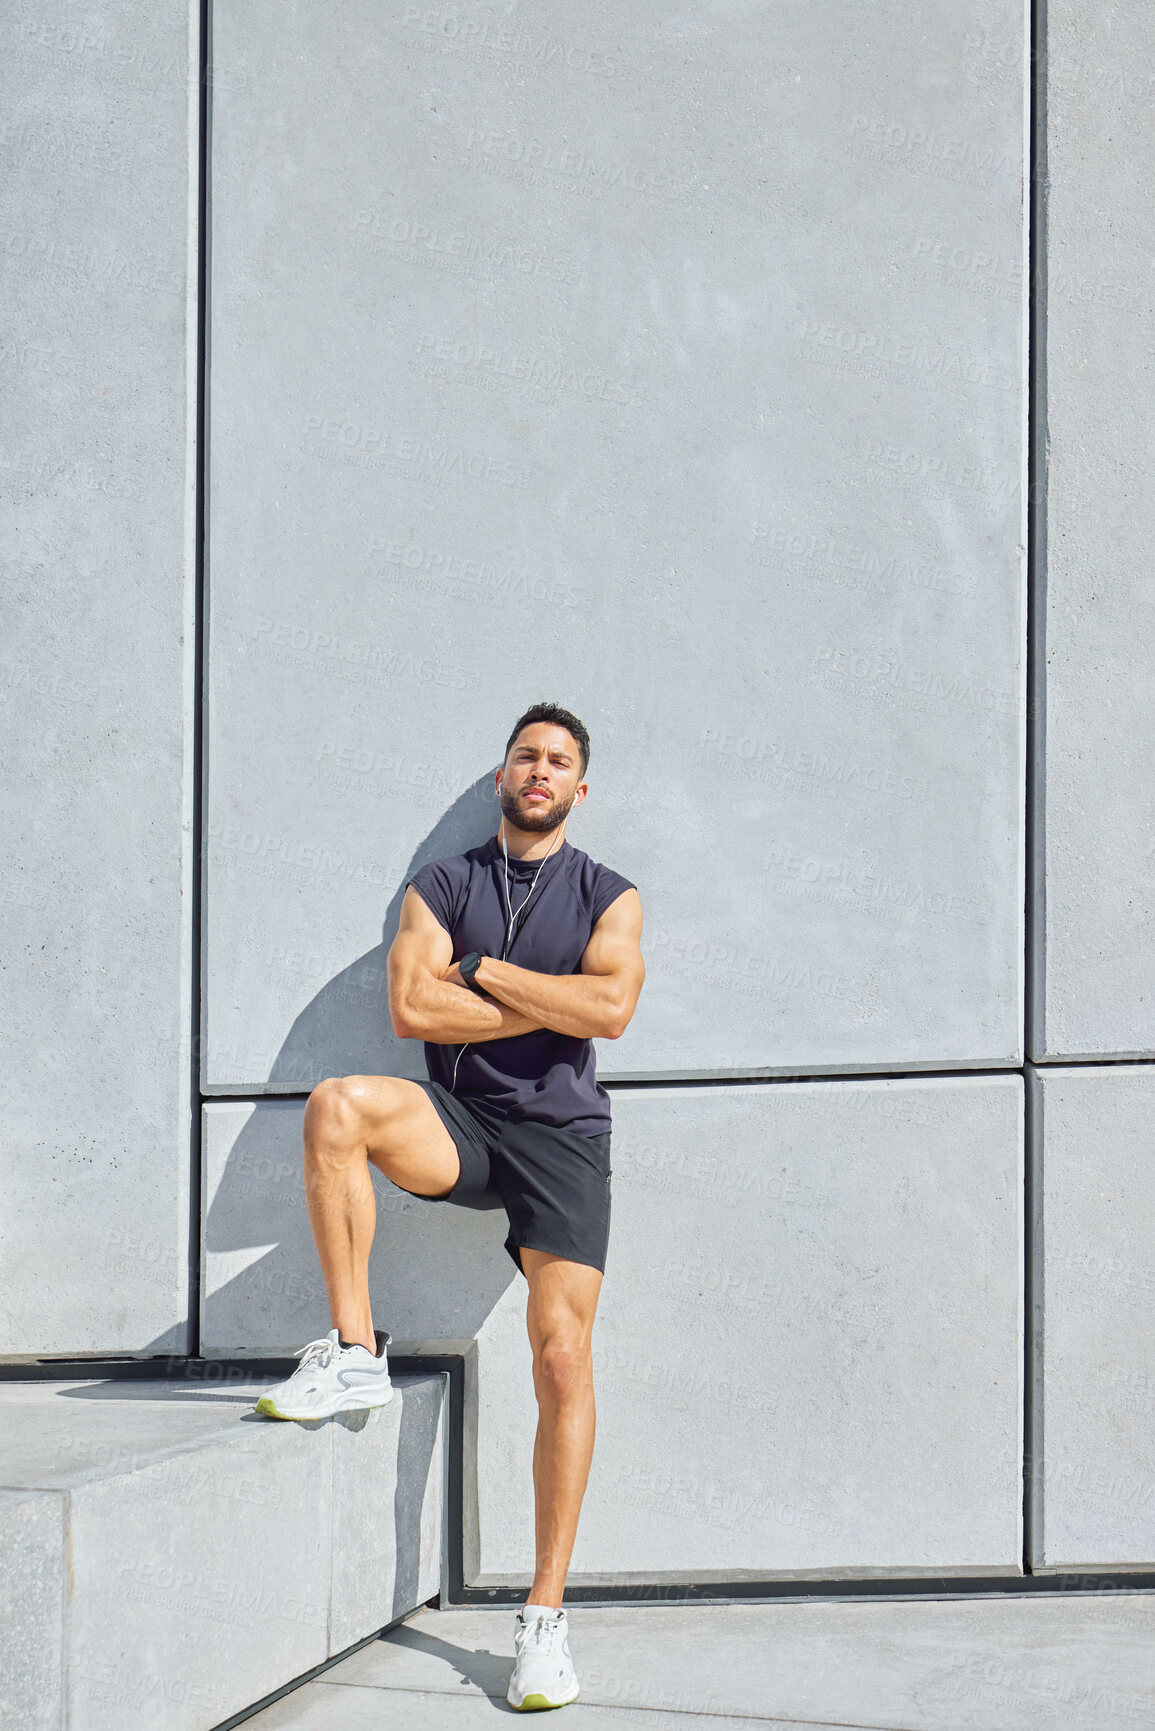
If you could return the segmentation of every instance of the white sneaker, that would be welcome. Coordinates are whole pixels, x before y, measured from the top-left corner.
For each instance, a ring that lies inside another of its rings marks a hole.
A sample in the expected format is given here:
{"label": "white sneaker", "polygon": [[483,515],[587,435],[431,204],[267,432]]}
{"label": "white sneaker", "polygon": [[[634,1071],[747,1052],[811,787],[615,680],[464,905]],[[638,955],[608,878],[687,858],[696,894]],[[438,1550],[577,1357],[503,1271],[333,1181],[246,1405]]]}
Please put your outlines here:
{"label": "white sneaker", "polygon": [[552,1618],[539,1614],[528,1625],[519,1611],[515,1623],[516,1664],[507,1692],[507,1703],[516,1710],[527,1711],[560,1707],[578,1698],[579,1686],[568,1645],[568,1623],[565,1611],[561,1609]]}
{"label": "white sneaker", "polygon": [[379,1347],[375,1356],[360,1344],[342,1345],[338,1328],[331,1329],[326,1337],[310,1342],[295,1354],[302,1362],[288,1379],[268,1389],[256,1404],[255,1410],[271,1418],[304,1420],[327,1417],[342,1411],[371,1408],[385,1404],[393,1397],[386,1352],[392,1336],[378,1329],[374,1334]]}

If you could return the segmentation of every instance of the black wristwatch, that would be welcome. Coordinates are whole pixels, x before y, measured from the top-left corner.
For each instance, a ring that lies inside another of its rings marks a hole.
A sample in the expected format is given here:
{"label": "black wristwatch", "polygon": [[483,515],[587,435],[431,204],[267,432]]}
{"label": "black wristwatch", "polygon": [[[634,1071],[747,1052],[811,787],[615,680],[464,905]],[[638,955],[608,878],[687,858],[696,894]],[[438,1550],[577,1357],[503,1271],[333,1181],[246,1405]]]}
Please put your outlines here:
{"label": "black wristwatch", "polygon": [[481,961],[485,959],[482,953],[473,951],[461,958],[457,964],[460,977],[469,988],[479,995],[485,995],[484,990],[481,986],[475,983],[475,975]]}

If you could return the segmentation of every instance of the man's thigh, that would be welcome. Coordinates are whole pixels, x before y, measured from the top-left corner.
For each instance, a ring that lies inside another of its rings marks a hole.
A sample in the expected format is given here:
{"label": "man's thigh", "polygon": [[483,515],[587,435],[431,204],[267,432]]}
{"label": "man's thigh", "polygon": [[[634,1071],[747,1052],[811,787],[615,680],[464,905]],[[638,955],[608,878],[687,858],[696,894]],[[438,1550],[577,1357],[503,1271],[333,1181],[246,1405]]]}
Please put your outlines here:
{"label": "man's thigh", "polygon": [[427,1198],[446,1197],[457,1183],[462,1168],[457,1146],[425,1090],[412,1080],[388,1076],[356,1075],[342,1078],[333,1085],[340,1095],[340,1107],[355,1114],[359,1134],[365,1143],[369,1160],[402,1189]]}
{"label": "man's thigh", "polygon": [[585,1349],[589,1347],[603,1276],[598,1268],[523,1246],[520,1253],[529,1288],[526,1316],[529,1335],[535,1353],[554,1340],[563,1342],[571,1348]]}

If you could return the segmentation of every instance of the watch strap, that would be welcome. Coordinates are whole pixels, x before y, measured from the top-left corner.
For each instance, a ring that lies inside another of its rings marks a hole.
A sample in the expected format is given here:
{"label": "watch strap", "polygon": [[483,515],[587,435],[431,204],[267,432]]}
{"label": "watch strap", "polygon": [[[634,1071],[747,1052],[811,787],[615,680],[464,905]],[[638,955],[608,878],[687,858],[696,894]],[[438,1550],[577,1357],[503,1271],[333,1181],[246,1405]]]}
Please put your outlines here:
{"label": "watch strap", "polygon": [[474,976],[481,961],[484,957],[482,953],[474,951],[461,958],[458,964],[458,971],[465,984],[478,995],[484,995],[483,988],[476,984]]}

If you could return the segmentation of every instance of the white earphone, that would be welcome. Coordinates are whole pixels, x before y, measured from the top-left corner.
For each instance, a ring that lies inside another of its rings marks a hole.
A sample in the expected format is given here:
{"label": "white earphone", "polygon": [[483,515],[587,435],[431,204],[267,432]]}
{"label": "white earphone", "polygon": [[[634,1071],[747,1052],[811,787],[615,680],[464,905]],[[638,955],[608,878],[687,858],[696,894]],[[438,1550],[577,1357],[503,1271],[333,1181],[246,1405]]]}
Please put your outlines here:
{"label": "white earphone", "polygon": [[[502,959],[506,961],[514,933],[515,917],[512,907],[509,878],[509,864],[503,817],[501,824],[501,836],[504,860],[504,868],[503,877],[508,915],[506,939]],[[517,911],[516,920],[520,921],[536,888],[541,871],[557,844],[556,840],[541,861],[532,881],[530,889],[524,901]]]}
{"label": "white earphone", "polygon": [[[508,851],[504,831],[504,816],[501,821],[500,832],[504,859],[503,880],[507,910],[507,925],[502,960],[506,961],[515,932],[515,926],[522,918],[536,887],[544,865],[552,854],[562,833],[559,825],[559,835],[540,863],[531,883],[529,893],[514,915],[511,899]],[[450,1087],[451,1093],[455,1085],[457,1070],[461,1057],[469,1043],[468,1041],[457,1055]]]}

